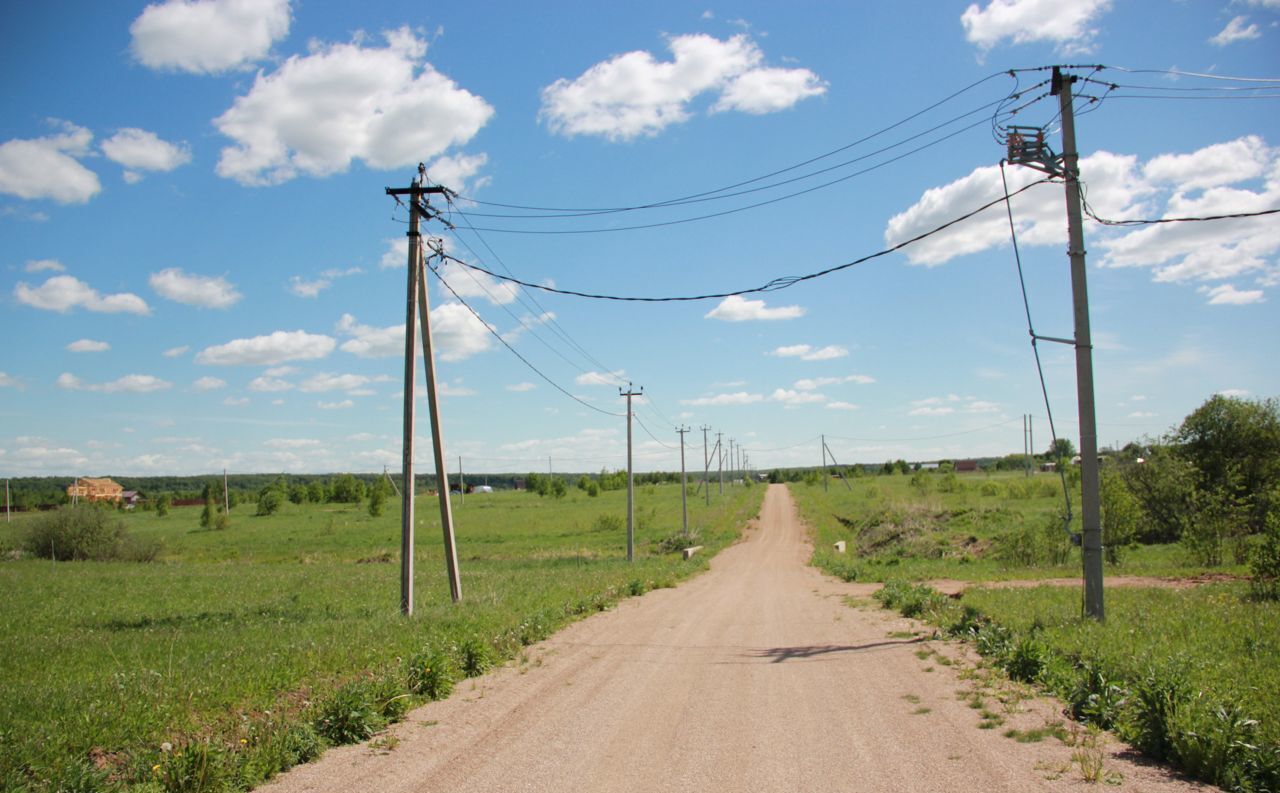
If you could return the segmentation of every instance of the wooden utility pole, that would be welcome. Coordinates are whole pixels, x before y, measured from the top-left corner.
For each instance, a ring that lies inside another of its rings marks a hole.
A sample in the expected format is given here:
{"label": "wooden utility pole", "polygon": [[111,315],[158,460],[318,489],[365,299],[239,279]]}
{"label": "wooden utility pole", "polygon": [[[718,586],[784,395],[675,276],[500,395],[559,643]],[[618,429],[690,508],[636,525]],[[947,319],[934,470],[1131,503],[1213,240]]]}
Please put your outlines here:
{"label": "wooden utility pole", "polygon": [[689,534],[688,521],[687,496],[687,480],[685,464],[685,450],[684,435],[691,430],[686,427],[682,426],[675,429],[680,436],[681,468],[682,502],[682,515],[683,533],[687,538]]}
{"label": "wooden utility pole", "polygon": [[402,461],[402,482],[401,590],[400,607],[403,614],[411,615],[413,611],[413,576],[415,480],[413,458],[415,400],[415,343],[417,315],[421,315],[423,327],[422,339],[435,458],[445,552],[452,598],[455,603],[462,599],[451,511],[445,474],[443,442],[441,434],[430,329],[429,304],[425,279],[425,267],[420,230],[420,219],[435,217],[424,199],[431,194],[446,194],[445,187],[426,185],[425,167],[420,164],[418,178],[407,188],[386,188],[386,195],[409,197],[410,218],[406,302]]}
{"label": "wooden utility pole", "polygon": [[632,397],[642,395],[643,388],[635,392],[630,381],[625,392],[619,389],[620,395],[626,397],[627,403],[626,409],[627,427],[627,471],[628,475],[627,494],[627,560],[630,562],[634,560],[634,489],[632,443]]}

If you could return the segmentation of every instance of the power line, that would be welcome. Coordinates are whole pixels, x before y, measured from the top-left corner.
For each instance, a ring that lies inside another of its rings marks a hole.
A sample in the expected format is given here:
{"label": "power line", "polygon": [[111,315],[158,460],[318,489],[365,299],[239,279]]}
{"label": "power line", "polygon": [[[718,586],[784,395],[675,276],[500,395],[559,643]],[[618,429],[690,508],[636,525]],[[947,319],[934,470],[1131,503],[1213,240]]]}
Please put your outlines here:
{"label": "power line", "polygon": [[[648,303],[700,301],[782,290],[803,282],[812,280],[865,263],[898,251],[941,232],[1003,202],[1006,198],[997,198],[934,228],[889,247],[842,264],[804,275],[779,277],[761,286],[733,291],[695,295],[654,297],[613,295],[583,292],[538,284],[499,274],[480,266],[443,254],[445,258],[498,279],[511,282],[527,288],[551,293],[588,299]],[[1030,183],[1007,196],[1011,198],[1041,184],[1055,180],[1051,177],[1046,177]]]}
{"label": "power line", "polygon": [[[582,405],[604,415],[619,417],[624,415],[604,410],[589,403],[566,390],[536,367],[505,340],[466,302],[440,274],[437,267],[430,268],[440,282],[486,329],[493,336],[505,347],[531,370],[549,384],[565,395]],[[457,260],[442,253],[437,253],[438,257],[447,258],[453,261]]]}
{"label": "power line", "polygon": [[1088,202],[1084,183],[1082,181],[1082,203],[1085,213],[1092,219],[1100,224],[1108,226],[1141,226],[1173,223],[1202,222],[1265,216],[1280,213],[1280,208],[1275,208],[1251,212],[1228,213],[1224,214],[1200,216],[1151,219],[1134,219],[1118,220],[1103,218],[1097,215]]}

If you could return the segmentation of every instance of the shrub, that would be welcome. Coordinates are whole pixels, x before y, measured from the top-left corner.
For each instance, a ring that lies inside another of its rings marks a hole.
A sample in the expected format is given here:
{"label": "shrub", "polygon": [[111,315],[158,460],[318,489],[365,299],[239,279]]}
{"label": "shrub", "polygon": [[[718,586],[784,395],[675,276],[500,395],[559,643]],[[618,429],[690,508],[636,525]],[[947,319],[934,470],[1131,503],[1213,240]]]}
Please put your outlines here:
{"label": "shrub", "polygon": [[457,667],[452,657],[444,651],[429,647],[425,647],[410,657],[407,663],[408,669],[407,677],[409,690],[415,694],[426,697],[431,700],[438,700],[446,698],[452,693],[454,683],[458,675]]}
{"label": "shrub", "polygon": [[159,496],[156,500],[155,505],[155,509],[157,516],[162,518],[167,516],[172,504],[172,497],[166,493]]}
{"label": "shrub", "polygon": [[314,725],[317,733],[336,746],[356,743],[367,739],[386,726],[387,720],[383,713],[383,703],[377,701],[377,692],[373,683],[367,680],[356,680],[341,686],[320,706]]}
{"label": "shrub", "polygon": [[261,516],[269,516],[277,512],[281,507],[285,499],[280,490],[273,486],[262,489],[259,494],[258,498],[256,515]]}
{"label": "shrub", "polygon": [[1062,515],[1050,514],[1039,523],[1025,520],[1020,527],[997,538],[995,545],[995,556],[1007,565],[1016,566],[1062,565],[1070,558],[1071,538],[1065,529]]}
{"label": "shrub", "polygon": [[1105,470],[1100,477],[1100,500],[1101,524],[1106,562],[1118,565],[1122,560],[1124,550],[1134,543],[1142,517],[1141,508],[1118,473],[1112,470]]}
{"label": "shrub", "polygon": [[128,561],[149,562],[155,559],[161,548],[160,541],[153,539],[143,540],[133,537],[127,530],[124,523],[112,515],[107,509],[91,504],[81,504],[43,513],[31,521],[24,542],[25,549],[34,556],[61,561],[81,560],[102,561]]}
{"label": "shrub", "polygon": [[490,669],[494,663],[494,656],[493,649],[480,638],[472,636],[465,639],[458,647],[458,655],[459,665],[464,675],[469,678],[480,676]]}
{"label": "shrub", "polygon": [[656,551],[661,554],[674,553],[697,544],[700,536],[700,530],[695,527],[686,534],[681,530],[675,531],[665,537],[655,541]]}
{"label": "shrub", "polygon": [[[1251,550],[1250,559],[1251,581],[1251,596],[1258,600],[1280,600],[1280,506],[1277,506],[1268,514],[1264,531]],[[1280,498],[1275,498],[1275,504],[1280,505]]]}
{"label": "shrub", "polygon": [[1227,488],[1213,491],[1197,490],[1192,495],[1193,514],[1185,526],[1181,540],[1197,564],[1208,566],[1217,566],[1223,564],[1225,548],[1229,542],[1236,545],[1237,558],[1244,556],[1243,541],[1247,534],[1248,518],[1248,505]]}
{"label": "shrub", "polygon": [[622,518],[615,514],[606,513],[598,516],[595,521],[592,527],[592,531],[603,532],[620,532],[625,528],[625,524]]}

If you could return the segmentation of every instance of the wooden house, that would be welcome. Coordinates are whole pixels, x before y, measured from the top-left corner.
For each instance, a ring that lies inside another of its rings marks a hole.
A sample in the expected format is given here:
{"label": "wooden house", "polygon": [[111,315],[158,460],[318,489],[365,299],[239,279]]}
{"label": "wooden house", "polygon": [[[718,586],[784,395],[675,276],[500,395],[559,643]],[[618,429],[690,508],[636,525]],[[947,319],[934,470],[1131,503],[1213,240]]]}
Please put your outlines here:
{"label": "wooden house", "polygon": [[122,486],[109,478],[86,478],[77,478],[74,483],[67,487],[67,495],[74,500],[101,501],[119,502],[122,498],[124,490]]}

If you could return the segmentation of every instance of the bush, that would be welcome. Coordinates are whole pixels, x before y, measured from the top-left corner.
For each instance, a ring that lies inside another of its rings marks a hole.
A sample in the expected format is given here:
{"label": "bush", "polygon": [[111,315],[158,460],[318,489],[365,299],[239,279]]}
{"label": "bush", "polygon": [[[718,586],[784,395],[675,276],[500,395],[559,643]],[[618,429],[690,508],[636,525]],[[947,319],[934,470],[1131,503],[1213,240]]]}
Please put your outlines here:
{"label": "bush", "polygon": [[404,701],[382,681],[357,680],[348,683],[339,688],[321,705],[314,725],[317,733],[334,745],[343,745],[366,740],[385,727],[392,718],[396,718],[404,712],[395,704]]}
{"label": "bush", "polygon": [[285,499],[280,490],[273,486],[262,489],[258,497],[256,516],[269,516],[276,513],[281,507]]}
{"label": "bush", "polygon": [[675,553],[692,546],[697,545],[701,530],[695,527],[687,534],[680,530],[675,531],[665,537],[655,541],[656,551],[660,554]]}
{"label": "bush", "polygon": [[43,513],[31,521],[24,542],[25,549],[34,556],[61,561],[126,561],[149,562],[155,559],[161,548],[160,541],[153,539],[143,540],[133,537],[127,530],[124,523],[115,517],[105,508],[90,504],[81,504]]}
{"label": "bush", "polygon": [[[1264,531],[1251,550],[1250,559],[1251,581],[1251,597],[1260,600],[1280,600],[1280,506],[1277,506],[1268,514]],[[1275,498],[1273,503],[1280,505],[1280,498]]]}
{"label": "bush", "polygon": [[1112,470],[1105,470],[1100,477],[1100,502],[1102,534],[1106,561],[1112,564],[1118,564],[1122,561],[1123,551],[1134,543],[1142,517],[1141,508],[1118,473]]}
{"label": "bush", "polygon": [[1065,528],[1062,515],[1050,514],[1037,524],[1033,521],[1025,521],[1020,527],[997,538],[995,546],[995,556],[1007,565],[1032,567],[1050,565],[1063,565],[1069,559],[1072,546],[1070,536]]}
{"label": "bush", "polygon": [[625,524],[622,518],[615,514],[602,514],[597,517],[592,527],[592,531],[603,532],[619,532],[625,529]]}
{"label": "bush", "polygon": [[466,678],[478,677],[490,669],[494,663],[494,653],[492,648],[482,640],[475,636],[466,638],[458,647],[458,653],[459,665]]}
{"label": "bush", "polygon": [[458,675],[457,667],[450,655],[442,650],[425,647],[409,658],[407,675],[409,691],[417,695],[424,696],[431,700],[438,700],[446,698],[451,694]]}
{"label": "bush", "polygon": [[1244,561],[1246,554],[1244,547],[1248,524],[1248,511],[1247,504],[1238,499],[1229,488],[1211,491],[1197,490],[1192,495],[1193,512],[1184,529],[1181,541],[1197,564],[1208,566],[1217,566],[1223,563],[1225,550],[1229,543],[1233,546],[1237,561]]}

